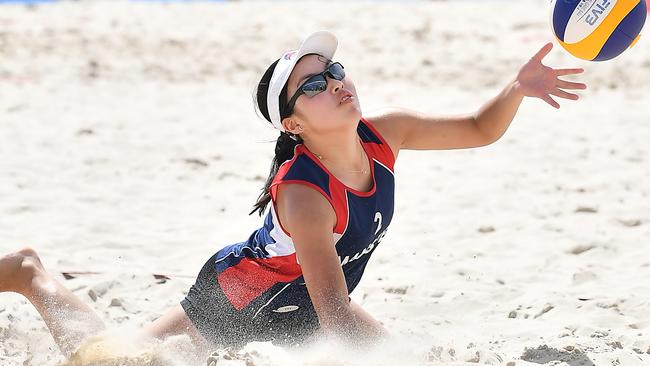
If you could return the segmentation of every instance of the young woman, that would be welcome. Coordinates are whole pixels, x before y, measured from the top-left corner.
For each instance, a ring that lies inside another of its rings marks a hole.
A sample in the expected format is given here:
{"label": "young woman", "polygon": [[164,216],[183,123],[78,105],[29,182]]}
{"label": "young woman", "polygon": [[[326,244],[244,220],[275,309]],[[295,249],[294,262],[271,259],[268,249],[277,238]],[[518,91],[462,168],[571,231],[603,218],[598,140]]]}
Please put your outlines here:
{"label": "young woman", "polygon": [[[264,118],[280,131],[270,174],[253,212],[266,213],[262,226],[245,241],[224,247],[208,260],[185,299],[145,329],[145,335],[157,338],[188,333],[197,344],[240,345],[252,341],[272,341],[283,344],[299,344],[318,332],[352,340],[373,340],[387,333],[380,323],[348,297],[360,280],[369,259],[380,243],[392,219],[394,186],[393,166],[401,149],[421,150],[471,148],[492,144],[506,131],[524,97],[536,97],[559,109],[552,96],[574,100],[579,98],[565,89],[586,89],[586,84],[563,81],[559,76],[581,73],[582,69],[555,69],[542,65],[542,59],[553,48],[550,42],[522,66],[516,77],[496,96],[474,113],[455,117],[439,117],[403,110],[393,110],[363,118],[354,84],[340,63],[332,61],[338,42],[332,33],[318,32],[308,36],[299,49],[284,53],[263,75],[257,89],[257,106]],[[45,270],[34,250],[27,248],[0,258],[0,290],[23,294],[40,313],[63,352],[69,356],[84,338],[103,329],[104,325],[91,309]],[[70,318],[79,320],[74,328],[66,326]]]}

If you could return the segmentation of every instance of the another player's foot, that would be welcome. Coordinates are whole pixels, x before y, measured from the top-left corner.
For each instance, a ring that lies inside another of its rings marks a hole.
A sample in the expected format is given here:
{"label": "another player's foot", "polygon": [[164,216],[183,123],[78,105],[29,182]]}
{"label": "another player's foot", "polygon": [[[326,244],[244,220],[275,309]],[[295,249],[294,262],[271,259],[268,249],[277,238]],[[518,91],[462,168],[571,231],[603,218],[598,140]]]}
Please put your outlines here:
{"label": "another player's foot", "polygon": [[36,251],[31,248],[25,248],[0,258],[0,292],[15,292],[23,294],[30,288],[34,276],[39,273],[43,273],[44,269]]}

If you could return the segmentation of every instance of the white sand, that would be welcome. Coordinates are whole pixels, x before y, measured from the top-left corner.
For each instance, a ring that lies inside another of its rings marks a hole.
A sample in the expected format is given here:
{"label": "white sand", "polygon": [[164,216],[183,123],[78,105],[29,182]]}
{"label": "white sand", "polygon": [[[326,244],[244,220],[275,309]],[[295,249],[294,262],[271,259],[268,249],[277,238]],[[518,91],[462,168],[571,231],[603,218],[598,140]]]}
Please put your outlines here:
{"label": "white sand", "polygon": [[[38,249],[49,271],[94,271],[103,273],[64,281],[112,327],[145,325],[182,299],[204,261],[223,245],[246,239],[262,220],[248,214],[267,174],[276,135],[257,120],[250,101],[254,85],[267,65],[311,31],[328,28],[340,37],[338,57],[356,84],[364,112],[383,106],[402,106],[438,114],[470,112],[497,93],[544,41],[551,40],[546,0],[531,2],[433,2],[405,4],[256,2],[178,5],[128,4],[115,2],[69,3],[31,8],[3,5],[0,11],[0,254],[28,244]],[[650,178],[650,40],[644,37],[620,59],[604,63],[579,62],[557,47],[546,60],[551,66],[586,66],[584,80],[591,87],[579,102],[563,102],[559,112],[537,100],[525,100],[511,128],[498,143],[482,149],[401,153],[397,166],[396,213],[391,227],[352,297],[388,326],[395,338],[368,356],[322,345],[308,352],[285,351],[263,344],[249,344],[256,366],[304,364],[414,365],[513,362],[517,365],[646,365],[650,363]],[[52,365],[63,360],[37,313],[17,294],[0,294],[0,365]],[[176,274],[168,281],[159,284],[150,273]]]}

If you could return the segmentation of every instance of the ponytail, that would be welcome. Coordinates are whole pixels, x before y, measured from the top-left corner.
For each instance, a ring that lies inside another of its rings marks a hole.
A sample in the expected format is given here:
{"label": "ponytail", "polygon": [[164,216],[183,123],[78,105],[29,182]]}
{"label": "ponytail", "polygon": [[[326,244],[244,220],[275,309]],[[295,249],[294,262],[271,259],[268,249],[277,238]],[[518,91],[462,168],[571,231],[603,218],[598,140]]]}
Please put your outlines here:
{"label": "ponytail", "polygon": [[[281,164],[293,157],[295,146],[303,142],[299,136],[290,134],[285,132],[281,132],[277,140],[275,148],[275,155],[272,161],[269,175],[258,199],[249,215],[258,212],[261,217],[264,213],[266,207],[271,200],[270,190],[270,186]],[[275,68],[279,60],[277,60],[271,64],[262,77],[257,87],[254,103],[257,109],[267,121],[271,122],[267,105],[267,98],[269,83]],[[290,115],[285,109],[288,103],[287,90],[286,83],[279,96],[279,104],[281,107],[280,116],[282,120]]]}
{"label": "ponytail", "polygon": [[275,155],[272,161],[269,175],[267,179],[260,195],[252,210],[249,214],[252,214],[259,210],[259,216],[262,216],[266,207],[271,200],[270,189],[271,184],[280,166],[284,162],[293,158],[295,146],[303,142],[302,141],[299,136],[291,135],[285,132],[281,132],[281,133],[277,140],[275,148]]}

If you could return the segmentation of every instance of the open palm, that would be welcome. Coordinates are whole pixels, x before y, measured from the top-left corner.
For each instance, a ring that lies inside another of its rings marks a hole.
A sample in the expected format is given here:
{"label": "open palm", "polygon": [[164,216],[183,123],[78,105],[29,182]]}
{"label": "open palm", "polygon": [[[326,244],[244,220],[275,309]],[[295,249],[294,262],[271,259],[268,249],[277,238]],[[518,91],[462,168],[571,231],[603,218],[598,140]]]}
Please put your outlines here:
{"label": "open palm", "polygon": [[586,84],[566,81],[558,78],[562,76],[582,73],[584,70],[580,68],[556,69],[543,65],[542,60],[550,51],[553,47],[553,43],[547,43],[525,64],[521,68],[517,76],[517,80],[524,95],[539,98],[555,108],[560,108],[560,106],[550,95],[566,99],[575,100],[579,98],[577,94],[570,93],[565,90],[578,89],[586,89]]}

